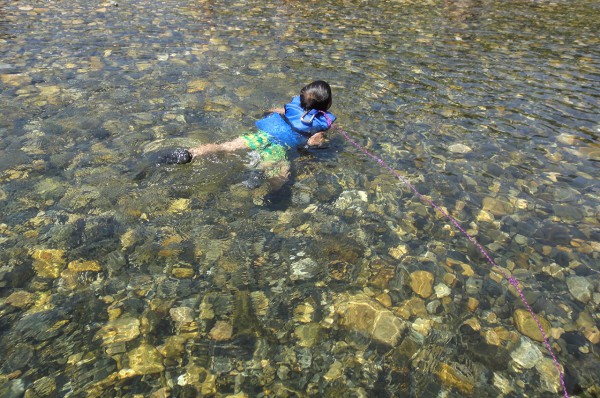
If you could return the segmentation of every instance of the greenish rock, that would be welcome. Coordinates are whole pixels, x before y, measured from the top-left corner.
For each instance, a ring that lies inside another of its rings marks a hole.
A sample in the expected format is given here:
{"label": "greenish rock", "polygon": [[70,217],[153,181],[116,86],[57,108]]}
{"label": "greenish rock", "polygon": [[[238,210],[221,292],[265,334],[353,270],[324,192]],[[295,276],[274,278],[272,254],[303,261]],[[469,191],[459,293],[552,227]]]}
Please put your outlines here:
{"label": "greenish rock", "polygon": [[129,367],[137,374],[144,375],[162,372],[164,370],[163,359],[159,351],[153,346],[143,342],[140,346],[128,353],[129,363]]}
{"label": "greenish rock", "polygon": [[319,341],[319,339],[321,328],[318,323],[310,323],[300,325],[294,330],[294,334],[298,339],[298,345],[302,347],[312,347],[316,345]]}
{"label": "greenish rock", "polygon": [[24,383],[22,379],[11,380],[3,383],[0,380],[0,395],[4,398],[22,398],[25,391],[25,387]]}
{"label": "greenish rock", "polygon": [[35,302],[33,294],[23,290],[18,291],[14,291],[11,295],[7,297],[5,303],[19,308],[25,308],[31,306]]}
{"label": "greenish rock", "polygon": [[173,361],[180,361],[181,357],[185,350],[185,345],[187,338],[183,336],[171,336],[166,339],[165,344],[161,347],[159,349],[162,355],[167,359]]}
{"label": "greenish rock", "polygon": [[487,197],[483,199],[483,210],[487,211],[495,216],[503,216],[511,214],[514,212],[514,207],[511,203],[504,199],[498,198]]}
{"label": "greenish rock", "polygon": [[593,285],[587,278],[579,276],[575,276],[566,278],[566,283],[569,291],[572,296],[580,302],[587,303],[591,300],[593,291]]}
{"label": "greenish rock", "polygon": [[49,396],[55,393],[57,389],[56,382],[54,378],[47,376],[37,380],[33,383],[33,387],[35,391],[39,396],[44,397]]}

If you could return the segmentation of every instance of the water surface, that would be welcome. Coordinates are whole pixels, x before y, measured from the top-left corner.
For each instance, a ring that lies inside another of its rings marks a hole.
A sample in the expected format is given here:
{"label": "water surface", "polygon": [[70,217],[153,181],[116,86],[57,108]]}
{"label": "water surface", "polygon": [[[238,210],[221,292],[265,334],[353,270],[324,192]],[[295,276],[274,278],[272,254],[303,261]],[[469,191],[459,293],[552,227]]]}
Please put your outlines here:
{"label": "water surface", "polygon": [[518,278],[533,311],[540,317],[561,367],[569,395],[592,397],[599,393],[598,329],[600,228],[599,181],[600,8],[595,1],[351,1],[313,2],[111,1],[0,2],[0,391],[2,396],[230,396],[431,397],[564,396],[557,370],[515,290],[463,235],[386,170],[335,134],[329,149],[295,155],[292,184],[270,196],[266,183],[251,191],[243,185],[251,160],[244,153],[212,156],[181,166],[157,165],[155,154],[162,150],[230,139],[249,131],[266,110],[283,104],[315,78],[331,82],[338,125],[364,147],[381,158],[456,219],[483,245],[503,271]]}

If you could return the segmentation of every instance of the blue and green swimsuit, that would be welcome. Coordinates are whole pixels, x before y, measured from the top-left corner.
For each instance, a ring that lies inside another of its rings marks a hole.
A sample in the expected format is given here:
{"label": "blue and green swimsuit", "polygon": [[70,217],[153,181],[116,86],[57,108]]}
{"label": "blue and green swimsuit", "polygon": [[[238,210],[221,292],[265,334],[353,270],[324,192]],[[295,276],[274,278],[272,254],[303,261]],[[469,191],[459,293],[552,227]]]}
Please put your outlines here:
{"label": "blue and green swimsuit", "polygon": [[274,113],[262,119],[258,120],[255,124],[259,131],[255,133],[242,136],[249,148],[256,150],[260,154],[262,162],[277,162],[287,159],[287,150],[304,146],[312,135],[327,130],[336,119],[334,115],[328,112],[315,110],[305,111],[300,105],[300,96],[295,96],[291,102],[285,105],[285,115]]}

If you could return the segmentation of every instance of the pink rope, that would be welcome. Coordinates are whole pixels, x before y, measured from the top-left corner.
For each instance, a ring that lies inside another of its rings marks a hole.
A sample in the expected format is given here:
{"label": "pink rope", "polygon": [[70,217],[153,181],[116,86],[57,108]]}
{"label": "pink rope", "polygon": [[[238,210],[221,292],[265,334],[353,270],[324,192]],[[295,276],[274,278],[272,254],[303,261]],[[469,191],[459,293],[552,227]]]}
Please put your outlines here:
{"label": "pink rope", "polygon": [[527,301],[522,290],[519,286],[519,281],[514,277],[510,275],[500,267],[496,263],[479,242],[462,227],[456,219],[424,195],[419,192],[408,180],[397,172],[383,160],[370,152],[349,137],[347,133],[339,127],[335,126],[336,130],[340,132],[345,138],[349,142],[355,147],[379,163],[384,168],[390,172],[407,186],[422,200],[426,202],[433,208],[438,211],[452,223],[469,241],[473,243],[493,267],[495,267],[516,290],[525,306],[535,321],[541,333],[545,346],[549,352],[558,371],[565,398],[569,398],[567,391],[561,366],[556,356],[549,343],[547,336],[544,331],[540,321]]}

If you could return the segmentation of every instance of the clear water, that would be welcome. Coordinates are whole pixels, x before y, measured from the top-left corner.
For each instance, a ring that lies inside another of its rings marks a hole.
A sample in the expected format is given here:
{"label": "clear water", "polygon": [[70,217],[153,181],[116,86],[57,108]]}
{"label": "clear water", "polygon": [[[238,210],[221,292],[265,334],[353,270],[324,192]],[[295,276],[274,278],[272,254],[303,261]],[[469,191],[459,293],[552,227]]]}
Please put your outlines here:
{"label": "clear water", "polygon": [[[313,79],[325,79],[332,84],[338,125],[452,214],[488,249],[496,262],[518,277],[534,310],[551,324],[550,343],[565,368],[569,393],[595,397],[600,381],[597,338],[599,295],[600,212],[599,193],[600,8],[596,1],[363,1],[303,2],[212,1],[0,2],[0,345],[2,394],[47,393],[69,396],[229,395],[242,392],[250,396],[563,396],[546,347],[536,341],[529,353],[543,355],[528,366],[515,365],[527,338],[516,328],[513,313],[524,306],[471,243],[387,172],[336,134],[329,149],[301,155],[294,161],[293,183],[266,203],[264,185],[253,191],[243,186],[248,160],[245,154],[215,155],[184,166],[156,165],[159,150],[230,139],[250,130],[266,109],[282,105]],[[367,335],[339,312],[346,294],[385,308],[407,326],[392,345]],[[428,270],[451,293],[422,299],[410,287],[410,274],[418,270]],[[588,298],[577,299],[565,281],[578,276],[588,282]],[[158,371],[136,365],[136,352],[145,352],[142,363],[157,365]],[[214,336],[223,324],[232,328],[230,336]],[[189,315],[178,322],[178,310]]]}

